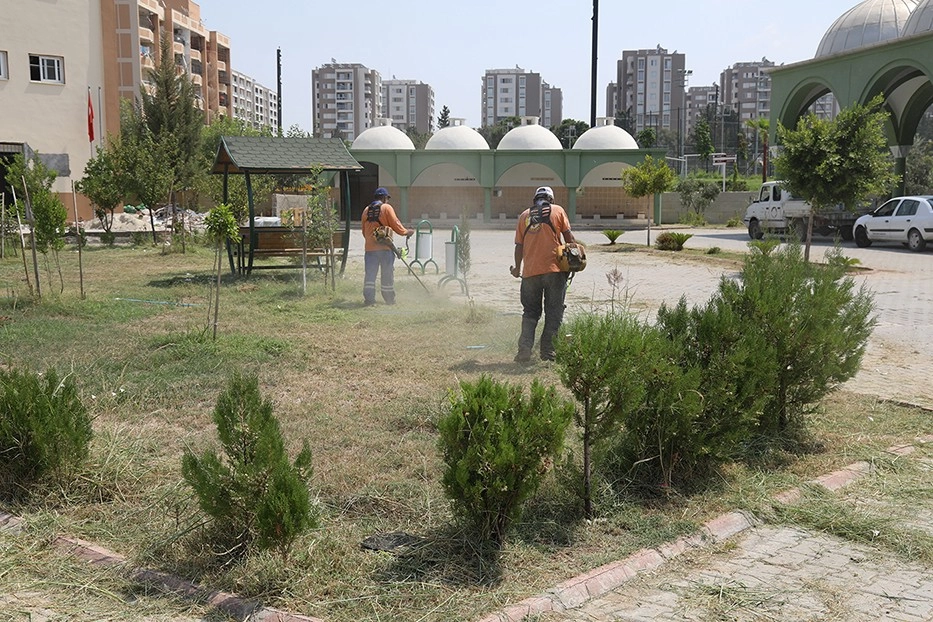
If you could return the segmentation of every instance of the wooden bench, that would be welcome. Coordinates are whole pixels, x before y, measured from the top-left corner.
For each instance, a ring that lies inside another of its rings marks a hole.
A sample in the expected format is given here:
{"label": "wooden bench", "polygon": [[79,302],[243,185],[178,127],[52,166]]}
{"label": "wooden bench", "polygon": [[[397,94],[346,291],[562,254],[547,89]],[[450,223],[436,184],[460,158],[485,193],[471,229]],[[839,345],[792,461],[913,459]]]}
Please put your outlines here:
{"label": "wooden bench", "polygon": [[[250,239],[250,227],[240,227],[240,238],[233,251],[236,261],[236,270],[241,274],[248,274],[254,269],[277,269],[300,268],[300,263],[293,265],[255,265],[254,259],[266,257],[291,257],[302,258],[302,231],[288,227],[276,226],[253,227],[252,239]],[[316,268],[326,272],[340,261],[342,271],[345,260],[345,239],[347,232],[344,228],[333,232],[333,257],[328,248],[307,248],[307,257],[314,260]]]}

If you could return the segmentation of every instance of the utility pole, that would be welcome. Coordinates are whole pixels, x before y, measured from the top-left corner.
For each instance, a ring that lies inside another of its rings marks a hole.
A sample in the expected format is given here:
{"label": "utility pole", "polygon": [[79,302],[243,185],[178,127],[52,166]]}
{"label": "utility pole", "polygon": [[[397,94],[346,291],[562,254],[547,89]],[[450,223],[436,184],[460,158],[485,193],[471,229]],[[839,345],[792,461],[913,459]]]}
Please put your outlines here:
{"label": "utility pole", "polygon": [[598,43],[598,0],[593,0],[592,35],[591,84],[590,119],[590,127],[596,127],[597,77]]}

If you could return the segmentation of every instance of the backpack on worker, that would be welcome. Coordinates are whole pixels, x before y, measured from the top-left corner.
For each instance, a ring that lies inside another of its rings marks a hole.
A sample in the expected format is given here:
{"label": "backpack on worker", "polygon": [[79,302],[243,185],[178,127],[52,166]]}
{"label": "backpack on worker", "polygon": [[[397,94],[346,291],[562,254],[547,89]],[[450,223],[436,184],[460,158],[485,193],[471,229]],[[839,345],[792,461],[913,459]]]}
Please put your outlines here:
{"label": "backpack on worker", "polygon": [[585,249],[581,244],[574,242],[559,245],[556,250],[557,258],[557,264],[562,272],[576,272],[584,270],[587,264]]}
{"label": "backpack on worker", "polygon": [[[376,227],[373,232],[373,236],[376,242],[390,247],[394,249],[394,244],[392,238],[392,231],[390,227],[383,225]],[[381,215],[381,207],[383,202],[379,200],[375,200],[368,206],[367,221],[378,223]]]}

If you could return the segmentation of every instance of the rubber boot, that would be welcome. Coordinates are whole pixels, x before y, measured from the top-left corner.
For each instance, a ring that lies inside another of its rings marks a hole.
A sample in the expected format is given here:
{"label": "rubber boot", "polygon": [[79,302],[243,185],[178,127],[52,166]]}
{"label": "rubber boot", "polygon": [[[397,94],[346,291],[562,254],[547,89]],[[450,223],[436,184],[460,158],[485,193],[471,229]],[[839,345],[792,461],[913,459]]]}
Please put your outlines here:
{"label": "rubber boot", "polygon": [[537,319],[522,317],[522,327],[518,345],[518,352],[515,357],[515,362],[526,362],[530,360],[535,339],[535,333],[538,321]]}

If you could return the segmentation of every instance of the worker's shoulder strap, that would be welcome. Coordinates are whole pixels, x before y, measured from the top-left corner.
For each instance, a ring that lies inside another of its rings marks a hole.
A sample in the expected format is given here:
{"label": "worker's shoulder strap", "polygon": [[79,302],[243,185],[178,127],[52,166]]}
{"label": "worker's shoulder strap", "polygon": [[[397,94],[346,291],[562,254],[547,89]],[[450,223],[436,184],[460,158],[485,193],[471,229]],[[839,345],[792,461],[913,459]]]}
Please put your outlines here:
{"label": "worker's shoulder strap", "polygon": [[541,202],[543,203],[533,205],[529,210],[529,214],[526,227],[524,232],[523,237],[533,225],[545,223],[556,233],[558,233],[551,221],[551,204],[547,202]]}

